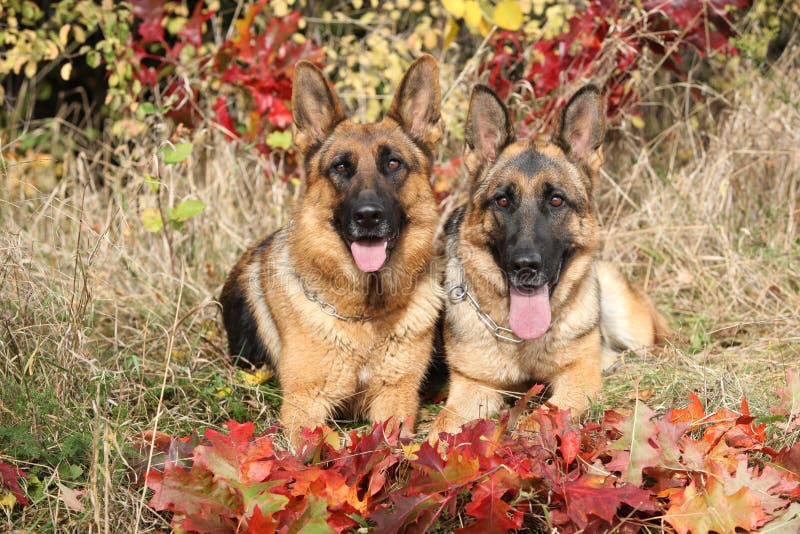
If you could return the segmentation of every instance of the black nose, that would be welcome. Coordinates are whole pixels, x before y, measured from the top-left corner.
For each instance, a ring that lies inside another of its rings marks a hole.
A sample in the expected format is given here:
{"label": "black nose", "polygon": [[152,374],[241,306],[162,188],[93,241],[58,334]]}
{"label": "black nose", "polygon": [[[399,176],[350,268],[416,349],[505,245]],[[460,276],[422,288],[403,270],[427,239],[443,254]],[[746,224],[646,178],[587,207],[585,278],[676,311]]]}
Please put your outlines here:
{"label": "black nose", "polygon": [[353,219],[360,227],[367,229],[374,229],[384,218],[384,210],[380,205],[372,203],[363,204],[355,208],[353,212]]}
{"label": "black nose", "polygon": [[517,273],[528,273],[532,275],[541,270],[542,266],[542,258],[540,254],[535,252],[524,252],[515,256],[512,261],[512,268]]}

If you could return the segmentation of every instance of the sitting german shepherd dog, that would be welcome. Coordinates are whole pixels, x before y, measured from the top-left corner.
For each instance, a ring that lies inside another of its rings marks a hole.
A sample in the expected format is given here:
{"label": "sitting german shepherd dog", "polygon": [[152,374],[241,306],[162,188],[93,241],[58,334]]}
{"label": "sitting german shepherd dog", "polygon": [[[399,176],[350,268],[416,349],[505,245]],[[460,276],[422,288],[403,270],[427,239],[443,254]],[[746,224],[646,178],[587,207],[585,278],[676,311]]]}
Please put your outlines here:
{"label": "sitting german shepherd dog", "polygon": [[295,143],[303,157],[304,191],[288,224],[245,252],[230,273],[220,298],[231,354],[254,366],[266,363],[275,369],[284,393],[280,417],[290,443],[297,446],[301,426],[318,427],[337,409],[347,407],[375,422],[393,417],[398,423],[415,418],[418,406],[418,390],[430,359],[435,327],[443,297],[432,255],[434,235],[439,217],[430,182],[435,145],[441,137],[438,68],[434,59],[425,55],[411,66],[397,90],[388,113],[380,122],[362,125],[347,120],[327,78],[311,63],[301,62],[295,67],[292,99]]}
{"label": "sitting german shepherd dog", "polygon": [[664,318],[610,265],[596,261],[598,233],[593,196],[603,156],[605,106],[597,88],[588,85],[574,95],[563,110],[560,129],[550,142],[515,141],[507,110],[490,88],[477,85],[472,93],[466,127],[466,143],[464,161],[471,178],[469,201],[453,213],[446,226],[446,271],[445,352],[452,379],[447,402],[431,429],[432,438],[442,431],[453,432],[468,420],[492,415],[503,406],[503,391],[523,389],[531,380],[544,381],[551,385],[551,403],[580,416],[601,388],[602,361],[618,350],[653,344],[666,329]]}

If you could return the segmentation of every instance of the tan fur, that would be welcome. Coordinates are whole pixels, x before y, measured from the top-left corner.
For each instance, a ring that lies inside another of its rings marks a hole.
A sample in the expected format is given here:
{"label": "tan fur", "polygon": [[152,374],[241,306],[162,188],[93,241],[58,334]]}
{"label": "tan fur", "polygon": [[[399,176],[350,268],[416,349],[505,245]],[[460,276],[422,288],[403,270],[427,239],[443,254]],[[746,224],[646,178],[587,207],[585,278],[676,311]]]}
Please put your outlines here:
{"label": "tan fur", "polygon": [[[438,115],[439,96],[437,64],[427,55],[412,66],[396,96],[392,109],[380,123],[360,125],[345,119],[329,84],[311,64],[299,63],[295,77],[295,140],[305,157],[305,189],[288,222],[266,247],[255,247],[244,254],[232,272],[222,296],[242,289],[284,393],[280,418],[291,444],[298,445],[300,428],[320,426],[335,411],[346,407],[374,422],[392,418],[399,424],[410,418],[413,424],[418,406],[418,389],[429,362],[436,320],[442,304],[439,269],[432,256],[433,240],[439,215],[429,180],[432,165],[429,156],[441,134]],[[409,222],[384,266],[377,273],[363,273],[356,266],[348,247],[330,222],[343,197],[325,174],[331,155],[343,149],[359,155],[359,175],[352,180],[370,180],[372,162],[381,146],[391,146],[407,161],[419,162],[419,172],[410,170],[397,194]],[[325,314],[318,303],[308,299],[307,292],[335,306],[339,315],[368,317],[372,320],[345,320]],[[427,117],[417,120],[426,101],[433,102]],[[318,99],[332,98],[332,105],[321,104]]]}
{"label": "tan fur", "polygon": [[[493,257],[490,246],[497,222],[492,210],[486,207],[486,197],[501,184],[513,183],[520,197],[530,198],[543,188],[543,184],[556,184],[584,208],[573,210],[562,229],[571,236],[574,254],[563,271],[550,300],[551,326],[542,337],[517,344],[497,339],[481,321],[474,309],[466,301],[446,302],[445,341],[447,361],[451,371],[450,393],[446,405],[431,428],[431,440],[442,431],[452,432],[471,419],[490,416],[503,407],[503,392],[524,390],[533,380],[549,384],[552,392],[549,402],[578,416],[588,408],[590,399],[601,392],[602,335],[611,335],[621,345],[612,348],[637,348],[654,342],[657,325],[664,326],[663,319],[644,296],[636,291],[610,265],[596,262],[598,231],[591,193],[602,158],[602,106],[584,106],[587,110],[564,118],[584,128],[594,118],[584,113],[594,112],[595,127],[600,131],[575,133],[566,127],[559,135],[573,134],[574,147],[580,148],[579,156],[565,152],[562,145],[523,140],[506,144],[496,159],[480,155],[494,152],[477,138],[472,147],[469,138],[464,154],[474,182],[457,235],[448,234],[445,290],[464,282],[483,310],[501,327],[509,324],[509,289],[506,276]],[[512,165],[514,158],[526,152],[533,152],[547,158],[548,163],[533,176]],[[477,88],[471,103],[470,116],[475,112],[474,106],[503,107],[487,95],[488,89]],[[485,126],[492,131],[503,131],[503,123]],[[486,117],[500,117],[501,112],[483,113]]]}
{"label": "tan fur", "polygon": [[632,286],[613,264],[606,262],[597,262],[597,271],[601,289],[601,329],[604,341],[603,350],[603,369],[610,367],[616,359],[617,350],[635,350],[661,342],[669,336],[669,328],[664,317],[653,305],[647,295]]}

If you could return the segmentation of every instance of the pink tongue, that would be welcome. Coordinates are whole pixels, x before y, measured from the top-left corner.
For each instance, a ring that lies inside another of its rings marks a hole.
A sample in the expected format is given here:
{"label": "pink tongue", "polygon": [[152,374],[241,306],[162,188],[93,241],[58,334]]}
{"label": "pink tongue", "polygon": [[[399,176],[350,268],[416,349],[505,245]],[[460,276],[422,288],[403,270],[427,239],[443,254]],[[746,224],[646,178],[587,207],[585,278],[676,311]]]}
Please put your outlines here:
{"label": "pink tongue", "polygon": [[525,340],[535,339],[540,337],[546,332],[550,325],[551,317],[549,298],[549,286],[546,284],[536,288],[532,293],[523,293],[511,287],[510,291],[509,326],[516,335]]}
{"label": "pink tongue", "polygon": [[384,263],[387,257],[386,250],[386,246],[384,241],[355,241],[350,246],[353,257],[359,269],[364,272],[373,272],[379,270]]}

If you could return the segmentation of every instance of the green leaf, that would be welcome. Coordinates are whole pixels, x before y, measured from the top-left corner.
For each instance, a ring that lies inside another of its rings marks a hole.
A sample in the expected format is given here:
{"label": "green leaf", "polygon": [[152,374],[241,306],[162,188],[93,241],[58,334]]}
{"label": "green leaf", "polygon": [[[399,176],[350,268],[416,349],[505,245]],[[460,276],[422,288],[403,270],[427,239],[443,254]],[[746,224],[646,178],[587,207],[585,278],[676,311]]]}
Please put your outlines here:
{"label": "green leaf", "polygon": [[289,130],[283,131],[274,131],[267,135],[266,140],[267,145],[273,148],[281,148],[285,150],[289,149],[292,144],[292,136]]}
{"label": "green leaf", "polygon": [[347,516],[348,517],[357,522],[361,527],[368,528],[370,527],[370,523],[365,519],[358,514],[356,513],[349,513],[351,514],[346,514]]}
{"label": "green leaf", "polygon": [[146,185],[153,193],[157,193],[159,189],[160,183],[159,179],[145,172],[144,179]]}
{"label": "green leaf", "polygon": [[181,223],[201,213],[205,207],[204,203],[195,199],[190,199],[182,202],[170,212],[169,217],[171,221]]}
{"label": "green leaf", "polygon": [[143,114],[148,115],[158,113],[162,111],[150,102],[145,102],[139,106],[139,108]]}
{"label": "green leaf", "polygon": [[284,509],[289,502],[289,498],[284,495],[271,493],[267,490],[282,484],[280,480],[260,483],[252,483],[248,485],[244,485],[240,488],[244,501],[244,506],[246,510],[251,511],[254,506],[258,506],[264,516],[270,515]]}
{"label": "green leaf", "polygon": [[92,50],[86,56],[86,61],[87,65],[91,68],[97,68],[101,63],[101,56],[99,52]]}
{"label": "green leaf", "polygon": [[642,470],[647,467],[658,465],[660,457],[660,451],[649,444],[650,440],[655,437],[657,430],[656,426],[651,420],[655,413],[646,405],[637,399],[633,413],[630,417],[626,419],[619,429],[622,433],[621,437],[610,446],[611,450],[627,451],[627,465],[622,467],[622,479],[637,486],[642,484]]}
{"label": "green leaf", "polygon": [[299,534],[324,534],[333,533],[334,531],[328,524],[327,520],[330,514],[327,510],[327,503],[324,498],[312,494],[308,496],[308,506],[302,515],[298,518],[293,526],[293,531]]}
{"label": "green leaf", "polygon": [[140,218],[145,229],[149,232],[156,233],[163,229],[163,222],[159,210],[155,208],[146,208],[141,213]]}
{"label": "green leaf", "polygon": [[193,150],[193,143],[180,143],[172,147],[167,146],[161,148],[159,152],[164,153],[164,160],[165,164],[175,164],[180,163],[186,160]]}

